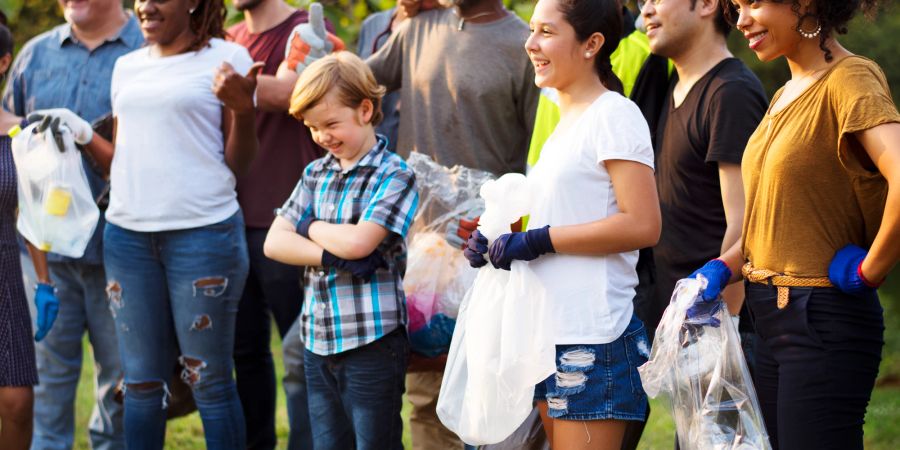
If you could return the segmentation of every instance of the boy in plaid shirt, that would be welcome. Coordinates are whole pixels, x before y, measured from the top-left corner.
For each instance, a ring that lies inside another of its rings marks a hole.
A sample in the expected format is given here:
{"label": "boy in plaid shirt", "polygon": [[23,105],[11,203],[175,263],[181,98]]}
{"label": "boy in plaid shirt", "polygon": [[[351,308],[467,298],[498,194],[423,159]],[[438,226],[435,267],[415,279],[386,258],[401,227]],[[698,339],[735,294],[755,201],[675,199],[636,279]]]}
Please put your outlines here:
{"label": "boy in plaid shirt", "polygon": [[308,397],[314,444],[316,449],[402,449],[401,402],[409,347],[405,329],[407,318],[402,282],[406,261],[406,235],[413,220],[418,201],[414,174],[400,157],[386,149],[387,141],[373,130],[381,119],[380,101],[385,89],[377,84],[369,68],[356,56],[342,51],[315,62],[301,74],[291,99],[290,113],[308,126],[316,143],[329,153],[307,166],[297,187],[278,213],[265,242],[264,251],[267,257],[285,263],[306,266],[306,298],[300,316]]}

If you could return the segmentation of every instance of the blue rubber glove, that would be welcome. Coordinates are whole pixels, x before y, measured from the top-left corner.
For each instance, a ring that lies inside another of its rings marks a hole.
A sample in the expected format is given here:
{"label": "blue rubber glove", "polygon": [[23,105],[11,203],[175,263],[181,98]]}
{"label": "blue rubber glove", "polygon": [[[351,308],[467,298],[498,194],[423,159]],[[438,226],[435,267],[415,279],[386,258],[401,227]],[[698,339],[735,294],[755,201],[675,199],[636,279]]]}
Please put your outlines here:
{"label": "blue rubber glove", "polygon": [[388,267],[387,263],[382,256],[377,250],[364,258],[356,260],[347,260],[336,256],[323,249],[322,260],[323,267],[332,267],[350,272],[354,276],[369,281],[376,270],[380,268],[387,269]]}
{"label": "blue rubber glove", "polygon": [[880,283],[873,283],[865,279],[861,271],[861,265],[867,254],[866,250],[854,244],[850,244],[837,251],[829,266],[829,278],[834,285],[843,292],[851,295],[860,296],[870,293],[876,290]]}
{"label": "blue rubber glove", "polygon": [[479,268],[487,264],[484,254],[488,252],[488,242],[487,238],[483,236],[479,230],[475,230],[468,239],[464,248],[464,255],[467,259],[471,267],[475,268]]}
{"label": "blue rubber glove", "polygon": [[34,338],[36,342],[43,340],[45,336],[49,333],[57,317],[59,306],[59,301],[55,294],[55,289],[52,285],[43,283],[38,283],[36,289],[34,300],[37,313],[37,331]]}
{"label": "blue rubber glove", "polygon": [[310,214],[305,217],[298,222],[295,228],[296,232],[300,235],[309,240],[309,229],[312,223],[316,221],[316,218]]}
{"label": "blue rubber glove", "polygon": [[549,225],[540,228],[521,232],[508,233],[500,236],[492,243],[489,249],[490,261],[495,268],[509,270],[512,260],[532,261],[544,253],[555,253],[549,234]]}
{"label": "blue rubber glove", "polygon": [[704,301],[711,302],[717,299],[732,276],[732,272],[722,260],[718,259],[712,259],[699,269],[690,274],[687,278],[697,278],[697,275],[703,275],[707,282],[706,288],[701,292],[701,296]]}

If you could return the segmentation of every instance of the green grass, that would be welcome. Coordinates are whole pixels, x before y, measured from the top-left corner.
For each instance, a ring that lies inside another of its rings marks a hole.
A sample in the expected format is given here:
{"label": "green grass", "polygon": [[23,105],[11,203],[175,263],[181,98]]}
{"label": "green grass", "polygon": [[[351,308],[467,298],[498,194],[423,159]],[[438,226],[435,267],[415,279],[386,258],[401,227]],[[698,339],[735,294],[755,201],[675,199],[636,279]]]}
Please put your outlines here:
{"label": "green grass", "polygon": [[[86,338],[82,341],[85,348],[81,377],[77,394],[76,405],[76,430],[75,449],[90,449],[87,428],[93,404],[93,378],[92,350]],[[171,449],[205,449],[205,444],[202,426],[199,414],[195,412],[187,416],[169,421],[167,425],[166,448]],[[286,449],[289,429],[284,391],[281,386],[281,379],[284,373],[284,368],[281,350],[281,341],[275,332],[273,333],[271,345],[275,362],[276,374],[278,382],[276,420],[276,432],[279,449]],[[402,413],[405,425],[403,443],[406,448],[411,448],[408,426],[409,405],[405,404]]]}
{"label": "green grass", "polygon": [[[892,450],[900,448],[900,269],[894,273],[881,291],[883,304],[885,309],[886,341],[878,386],[873,394],[866,418],[865,433],[866,450]],[[84,339],[85,356],[76,405],[76,449],[88,449],[87,424],[93,403],[92,354],[88,341]],[[639,448],[649,450],[671,450],[674,440],[674,424],[667,406],[660,401],[654,400],[650,419],[645,431]],[[198,413],[168,422],[166,443],[168,449],[205,449],[201,422]],[[272,346],[279,383],[277,404],[276,431],[280,448],[286,448],[289,430],[284,395],[279,382],[283,374],[280,339],[273,334]],[[403,413],[405,424],[403,441],[406,448],[411,448],[408,426],[409,405],[406,404]]]}
{"label": "green grass", "polygon": [[[900,447],[900,387],[878,387],[875,392],[868,410],[867,421],[865,428],[866,440],[866,448],[872,450],[893,450]],[[646,428],[640,445],[640,449],[671,449],[674,441],[674,424],[667,405],[657,400],[653,400],[650,420]],[[166,443],[168,448],[177,449],[205,449],[201,422],[198,413],[168,422]],[[89,362],[91,357],[89,350],[86,354],[78,393],[76,413],[76,449],[88,449],[87,432],[87,423],[92,405],[92,366]],[[285,448],[289,431],[284,396],[279,382],[278,402],[276,431],[279,442],[279,448]],[[272,341],[279,381],[283,373],[283,367],[280,350],[280,342]],[[404,435],[404,447],[410,448],[409,431],[405,424]],[[409,409],[407,404],[403,411],[404,421],[408,420]]]}

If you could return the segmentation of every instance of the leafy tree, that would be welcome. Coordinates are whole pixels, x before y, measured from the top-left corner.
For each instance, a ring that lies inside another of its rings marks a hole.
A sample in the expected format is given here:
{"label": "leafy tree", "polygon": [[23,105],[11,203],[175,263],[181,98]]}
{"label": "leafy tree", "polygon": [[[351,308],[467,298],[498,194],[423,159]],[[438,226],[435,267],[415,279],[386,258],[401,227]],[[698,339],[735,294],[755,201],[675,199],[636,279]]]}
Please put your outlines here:
{"label": "leafy tree", "polygon": [[31,38],[63,22],[62,12],[56,0],[0,0],[0,8],[7,16],[9,21],[8,25],[14,36],[17,49]]}

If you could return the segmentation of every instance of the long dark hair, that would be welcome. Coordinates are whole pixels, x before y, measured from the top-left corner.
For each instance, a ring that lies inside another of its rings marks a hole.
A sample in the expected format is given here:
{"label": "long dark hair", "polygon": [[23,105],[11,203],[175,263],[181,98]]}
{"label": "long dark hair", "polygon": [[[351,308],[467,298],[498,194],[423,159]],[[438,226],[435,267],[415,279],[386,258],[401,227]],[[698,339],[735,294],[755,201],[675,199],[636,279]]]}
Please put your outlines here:
{"label": "long dark hair", "polygon": [[227,12],[223,0],[200,0],[195,10],[191,13],[190,26],[196,36],[188,49],[190,51],[196,51],[208,45],[212,38],[225,38],[225,30],[224,26]]}
{"label": "long dark hair", "polygon": [[623,20],[621,4],[619,0],[559,0],[559,10],[574,29],[578,40],[584,42],[594,33],[599,32],[604,36],[605,40],[595,59],[595,69],[601,81],[607,89],[612,90],[624,95],[624,88],[622,82],[613,71],[610,59],[611,55],[616,49],[620,41],[623,30]]}

